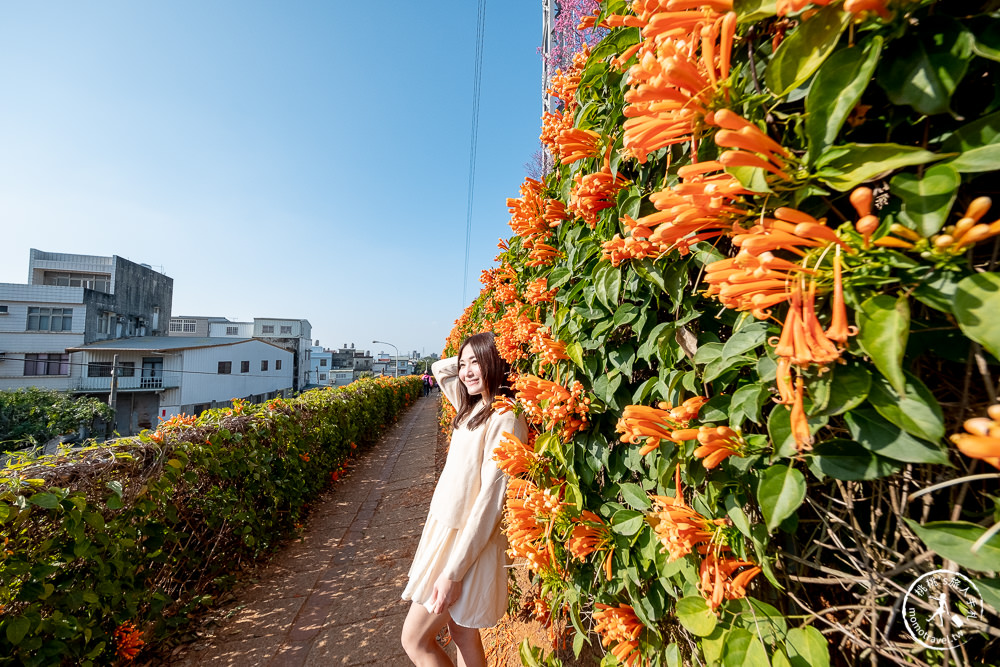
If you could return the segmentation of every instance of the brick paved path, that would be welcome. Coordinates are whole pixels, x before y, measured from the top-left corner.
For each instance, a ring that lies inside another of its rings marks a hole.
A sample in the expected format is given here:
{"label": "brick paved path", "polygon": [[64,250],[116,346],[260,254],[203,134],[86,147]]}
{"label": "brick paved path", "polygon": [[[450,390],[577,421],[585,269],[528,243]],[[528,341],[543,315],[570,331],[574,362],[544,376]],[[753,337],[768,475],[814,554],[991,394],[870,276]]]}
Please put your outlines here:
{"label": "brick paved path", "polygon": [[365,454],[358,458],[350,474],[325,493],[312,511],[301,539],[276,554],[257,582],[236,590],[236,599],[221,609],[218,616],[226,618],[202,640],[186,647],[168,663],[181,666],[208,664],[219,665],[294,667],[309,665],[366,665],[378,663],[388,666],[410,665],[398,641],[408,604],[400,599],[407,572],[421,532],[435,482],[435,451],[439,394],[421,399]]}

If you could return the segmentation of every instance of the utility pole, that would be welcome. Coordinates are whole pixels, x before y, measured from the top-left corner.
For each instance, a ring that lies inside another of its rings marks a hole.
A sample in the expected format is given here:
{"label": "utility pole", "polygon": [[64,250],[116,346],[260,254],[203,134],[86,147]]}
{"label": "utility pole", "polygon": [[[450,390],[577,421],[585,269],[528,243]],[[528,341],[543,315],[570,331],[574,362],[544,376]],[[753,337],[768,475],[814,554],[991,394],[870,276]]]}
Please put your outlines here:
{"label": "utility pole", "polygon": [[[116,352],[113,357],[110,380],[110,391],[108,403],[112,410],[116,412],[116,407],[118,388],[118,372],[119,356]],[[110,434],[113,429],[113,423],[106,426],[106,436],[110,436]]]}
{"label": "utility pole", "polygon": [[[543,24],[542,49],[542,107],[543,113],[552,113],[554,108],[554,100],[547,92],[552,72],[551,52],[554,46],[555,28],[555,18],[558,12],[557,5],[557,0],[542,0]],[[542,146],[542,169],[543,175],[548,173],[553,167],[553,160],[547,148]]]}

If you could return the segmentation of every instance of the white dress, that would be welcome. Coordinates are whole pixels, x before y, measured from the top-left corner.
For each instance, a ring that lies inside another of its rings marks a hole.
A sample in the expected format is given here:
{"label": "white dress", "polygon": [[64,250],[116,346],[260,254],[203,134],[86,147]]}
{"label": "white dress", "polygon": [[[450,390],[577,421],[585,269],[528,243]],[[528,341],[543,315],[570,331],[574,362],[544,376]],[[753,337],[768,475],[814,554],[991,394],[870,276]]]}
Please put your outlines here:
{"label": "white dress", "polygon": [[[446,461],[432,498],[428,515],[409,573],[409,580],[401,598],[416,602],[428,609],[436,581],[443,572],[452,581],[462,581],[461,595],[448,611],[455,622],[464,627],[483,628],[493,626],[507,610],[507,542],[500,525],[505,499],[507,479],[493,459],[493,451],[506,431],[524,441],[528,435],[524,418],[508,412],[493,414],[486,423],[471,431],[464,425],[454,429]],[[432,371],[444,395],[457,406],[458,376],[457,356],[433,363]]]}

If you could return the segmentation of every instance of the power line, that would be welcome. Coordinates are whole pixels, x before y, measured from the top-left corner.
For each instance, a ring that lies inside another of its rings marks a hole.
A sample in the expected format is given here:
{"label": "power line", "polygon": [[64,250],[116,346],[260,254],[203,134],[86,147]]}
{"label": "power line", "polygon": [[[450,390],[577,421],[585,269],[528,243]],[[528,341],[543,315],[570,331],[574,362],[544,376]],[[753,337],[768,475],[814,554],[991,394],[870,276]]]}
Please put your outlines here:
{"label": "power line", "polygon": [[467,295],[470,255],[475,176],[481,83],[486,10],[486,0],[479,0],[478,4],[476,41],[474,63],[473,103],[468,186],[466,235],[462,301],[463,311],[467,304]]}

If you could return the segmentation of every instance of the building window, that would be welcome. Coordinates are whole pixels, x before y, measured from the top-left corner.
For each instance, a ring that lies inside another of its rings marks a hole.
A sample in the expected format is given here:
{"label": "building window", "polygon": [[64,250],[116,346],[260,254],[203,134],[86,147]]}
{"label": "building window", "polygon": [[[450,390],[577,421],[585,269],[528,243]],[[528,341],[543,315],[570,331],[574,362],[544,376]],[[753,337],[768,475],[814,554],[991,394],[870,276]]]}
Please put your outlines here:
{"label": "building window", "polygon": [[171,319],[169,323],[169,332],[190,333],[196,333],[196,320],[189,320]]}
{"label": "building window", "polygon": [[[281,325],[280,328],[280,333],[283,334],[291,334],[292,332],[292,326],[288,325]],[[273,333],[273,329],[272,327],[272,331]]]}
{"label": "building window", "polygon": [[247,359],[246,361],[241,361],[241,365],[240,370],[241,373],[249,373],[250,367],[250,363]]}
{"label": "building window", "polygon": [[238,335],[238,327],[236,326],[227,326],[226,329],[226,335],[229,336],[234,336]]}
{"label": "building window", "polygon": [[268,360],[261,360],[260,365],[260,370],[265,372],[268,371]]}
{"label": "building window", "polygon": [[6,305],[0,305],[0,315],[7,315],[8,313],[8,306]]}
{"label": "building window", "polygon": [[46,354],[25,354],[24,375],[29,376],[61,375],[65,376],[69,375],[69,354],[64,354],[52,353]]}
{"label": "building window", "polygon": [[325,359],[320,359],[320,366],[324,366],[323,367],[327,366],[327,359],[323,358]]}
{"label": "building window", "polygon": [[27,326],[27,330],[32,331],[50,331],[55,332],[72,330],[72,315],[73,309],[65,308],[33,307],[28,307]]}
{"label": "building window", "polygon": [[110,275],[106,274],[87,274],[63,272],[45,271],[43,279],[43,284],[47,285],[77,287],[82,287],[106,293],[110,293]]}
{"label": "building window", "polygon": [[326,381],[327,379],[327,374],[323,373],[322,372],[319,376],[320,381]]}
{"label": "building window", "polygon": [[231,374],[232,365],[232,361],[218,361],[218,374]]}
{"label": "building window", "polygon": [[275,370],[281,370],[282,366],[281,360],[280,359],[275,361]]}
{"label": "building window", "polygon": [[262,325],[262,334],[273,334],[274,332],[274,326],[272,325]]}
{"label": "building window", "polygon": [[[111,377],[112,366],[112,362],[89,362],[87,365],[87,377]],[[118,367],[118,377],[135,377],[135,362],[119,362]]]}
{"label": "building window", "polygon": [[118,377],[135,377],[135,362],[119,362],[118,369]]}

